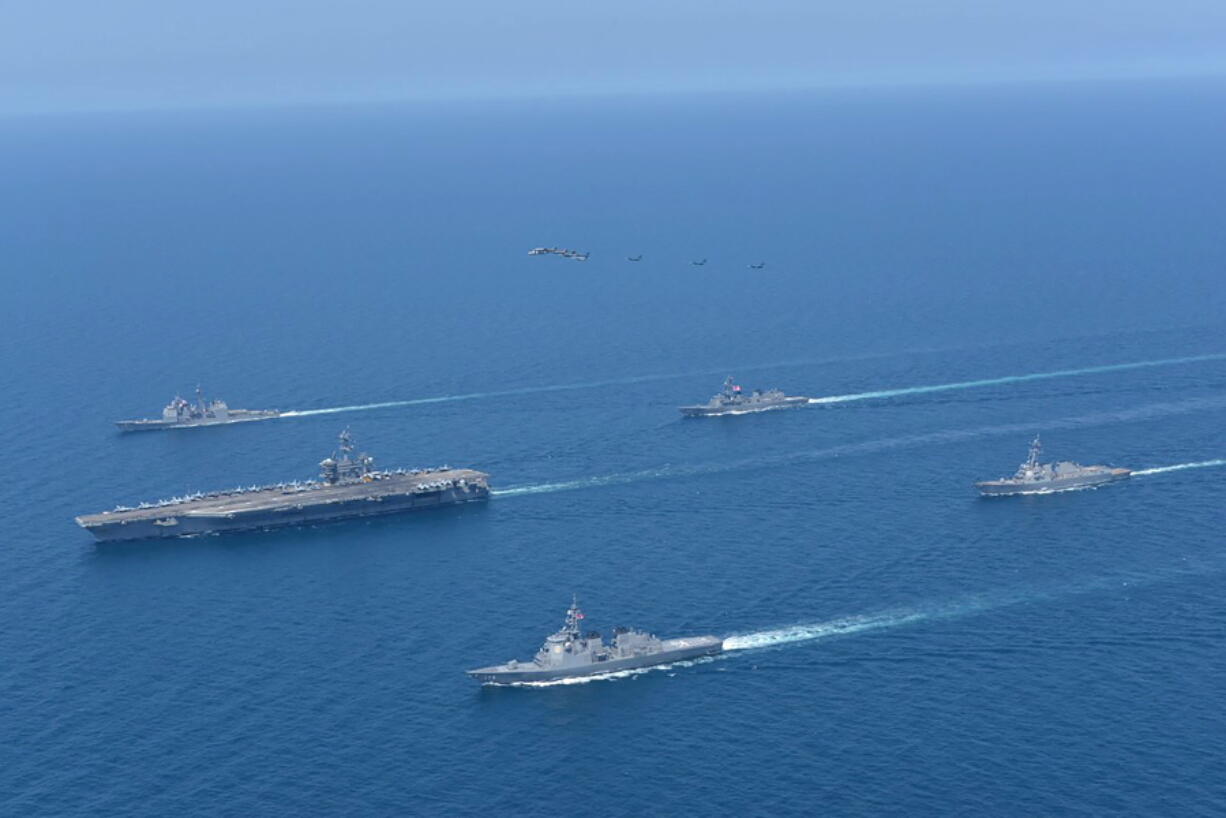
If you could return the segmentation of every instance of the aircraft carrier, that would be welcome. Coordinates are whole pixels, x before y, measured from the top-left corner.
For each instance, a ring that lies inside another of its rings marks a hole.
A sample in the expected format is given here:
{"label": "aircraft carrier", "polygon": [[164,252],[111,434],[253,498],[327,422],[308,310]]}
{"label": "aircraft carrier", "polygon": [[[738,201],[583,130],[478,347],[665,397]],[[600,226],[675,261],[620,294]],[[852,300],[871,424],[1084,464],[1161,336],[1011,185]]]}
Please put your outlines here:
{"label": "aircraft carrier", "polygon": [[810,398],[799,396],[787,396],[781,390],[773,389],[764,391],[756,390],[750,393],[744,392],[741,386],[735,384],[733,379],[730,375],[724,382],[721,392],[712,397],[709,402],[705,404],[679,407],[681,412],[685,417],[705,417],[740,414],[806,405]]}
{"label": "aircraft carrier", "polygon": [[453,468],[376,470],[373,458],[365,454],[353,455],[353,441],[347,432],[341,433],[339,451],[322,461],[318,480],[197,494],[77,517],[75,521],[102,542],[154,538],[164,538],[290,526],[435,508],[463,503],[484,501],[489,498],[488,475],[480,471]]}
{"label": "aircraft carrier", "polygon": [[223,400],[206,401],[201,388],[197,387],[196,401],[192,402],[176,395],[163,410],[161,418],[122,420],[114,422],[124,432],[179,428],[188,428],[229,424],[276,418],[282,414],[276,410],[260,410],[230,409]]}
{"label": "aircraft carrier", "polygon": [[713,636],[702,636],[667,639],[662,640],[650,633],[627,628],[615,628],[613,642],[605,644],[600,633],[595,631],[583,632],[581,624],[585,616],[580,609],[576,597],[567,612],[564,627],[548,637],[533,659],[526,662],[512,660],[506,663],[467,671],[468,675],[484,683],[503,684],[552,681],[593,676],[660,665],[682,660],[719,654],[723,651],[723,639]]}
{"label": "aircraft carrier", "polygon": [[1030,447],[1028,458],[1018,469],[1014,476],[979,482],[975,484],[983,496],[1005,496],[1023,494],[1043,494],[1092,487],[1128,478],[1132,472],[1128,469],[1099,465],[1085,466],[1071,461],[1043,464],[1039,462],[1042,446],[1037,435]]}

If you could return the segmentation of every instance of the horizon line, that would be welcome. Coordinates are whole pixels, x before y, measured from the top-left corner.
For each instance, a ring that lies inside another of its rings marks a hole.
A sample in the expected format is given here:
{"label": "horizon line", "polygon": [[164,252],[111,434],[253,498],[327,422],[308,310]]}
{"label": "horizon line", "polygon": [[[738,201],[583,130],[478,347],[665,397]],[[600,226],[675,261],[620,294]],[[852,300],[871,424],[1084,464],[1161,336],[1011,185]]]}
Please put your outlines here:
{"label": "horizon line", "polygon": [[392,93],[355,97],[321,95],[314,99],[269,98],[246,100],[206,101],[162,104],[142,103],[0,111],[0,121],[136,114],[281,111],[409,105],[522,104],[587,100],[664,99],[671,97],[735,97],[739,96],[905,90],[976,89],[1000,87],[1114,85],[1143,82],[1165,83],[1183,80],[1202,81],[1226,80],[1226,66],[1200,67],[1153,71],[1093,71],[1082,73],[1042,74],[1005,73],[956,75],[932,74],[798,82],[755,82],[719,87],[701,84],[660,87],[601,87],[588,89],[566,88],[549,90],[538,87],[500,93],[486,87],[442,95],[418,93]]}

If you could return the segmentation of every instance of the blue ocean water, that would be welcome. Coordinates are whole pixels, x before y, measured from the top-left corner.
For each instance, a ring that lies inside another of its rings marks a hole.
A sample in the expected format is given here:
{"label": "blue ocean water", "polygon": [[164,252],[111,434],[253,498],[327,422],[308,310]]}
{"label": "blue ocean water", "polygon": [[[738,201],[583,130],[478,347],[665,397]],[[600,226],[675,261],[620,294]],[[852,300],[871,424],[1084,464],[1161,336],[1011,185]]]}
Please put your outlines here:
{"label": "blue ocean water", "polygon": [[[1,369],[8,478],[0,489],[0,812],[16,815],[583,814],[1221,814],[1226,808],[1224,767],[1226,411],[1224,86],[1158,83],[303,110],[49,117],[0,123]],[[499,494],[485,507],[275,532],[95,547],[73,515],[197,490],[310,477],[346,425],[382,465],[468,465],[488,471]],[[530,689],[477,687],[463,669],[532,653],[575,592],[597,628],[629,623],[665,634],[721,633],[735,649],[718,660],[604,681]],[[1153,471],[1101,490],[998,501],[977,500],[972,481],[1011,472],[1038,431],[1052,456]],[[109,421],[149,414],[198,383],[237,406],[305,411],[302,416],[220,429],[118,436]],[[683,422],[675,407],[709,397],[725,376],[831,400],[801,410]],[[529,247],[554,244],[592,251],[588,263],[526,256]]]}

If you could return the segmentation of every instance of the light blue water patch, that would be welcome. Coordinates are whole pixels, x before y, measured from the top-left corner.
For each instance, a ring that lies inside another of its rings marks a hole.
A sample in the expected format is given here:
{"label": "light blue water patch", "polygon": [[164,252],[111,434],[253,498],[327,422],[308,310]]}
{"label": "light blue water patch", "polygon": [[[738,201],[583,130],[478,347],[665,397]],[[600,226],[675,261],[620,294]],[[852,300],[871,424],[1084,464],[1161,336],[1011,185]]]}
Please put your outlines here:
{"label": "light blue water patch", "polygon": [[[1222,243],[1226,90],[1208,83],[556,102],[64,118],[5,122],[0,325],[8,478],[0,483],[0,726],[0,813],[18,815],[473,815],[541,813],[564,769],[572,811],[623,815],[974,814],[1224,814],[1226,789],[1213,775],[1226,729],[1221,578],[1226,410],[1226,244]],[[74,516],[161,497],[314,477],[344,424],[381,468],[459,464],[490,473],[496,499],[444,510],[268,532],[95,546]],[[597,683],[514,690],[477,686],[464,670],[534,653],[575,593],[602,634],[621,624],[669,636],[728,634],[727,658]],[[1054,458],[1139,467],[1138,478],[1105,490],[981,502],[972,483],[1013,469],[1037,430]],[[112,421],[147,415],[198,382],[236,406],[294,408],[293,421],[121,436]],[[818,397],[810,409],[686,421],[677,412],[753,362],[786,391]],[[551,244],[592,250],[585,264],[534,264],[525,249]]]}

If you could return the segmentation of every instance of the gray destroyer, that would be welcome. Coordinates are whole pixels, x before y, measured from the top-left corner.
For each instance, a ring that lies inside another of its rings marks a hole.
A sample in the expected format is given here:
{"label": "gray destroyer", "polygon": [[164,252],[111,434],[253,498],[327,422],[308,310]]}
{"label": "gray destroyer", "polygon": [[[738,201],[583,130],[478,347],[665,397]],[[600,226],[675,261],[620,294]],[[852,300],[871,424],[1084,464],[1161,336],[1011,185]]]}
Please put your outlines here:
{"label": "gray destroyer", "polygon": [[585,618],[575,598],[567,612],[564,627],[548,637],[533,659],[525,662],[513,660],[506,663],[467,671],[468,675],[484,683],[507,684],[530,682],[545,682],[593,676],[660,665],[682,660],[719,654],[723,651],[723,639],[713,636],[660,639],[651,633],[625,628],[615,628],[613,641],[606,645],[598,631],[583,632],[581,622]]}
{"label": "gray destroyer", "polygon": [[983,496],[1003,496],[1023,494],[1040,494],[1092,487],[1128,478],[1132,470],[1101,465],[1084,466],[1070,461],[1044,464],[1039,462],[1042,448],[1040,439],[1037,435],[1030,447],[1028,458],[1012,477],[1005,477],[997,480],[977,482],[976,487]]}
{"label": "gray destroyer", "polygon": [[201,389],[197,387],[196,400],[192,402],[176,395],[163,410],[160,418],[122,420],[114,422],[124,432],[221,425],[276,418],[282,414],[276,410],[259,410],[231,409],[224,401],[217,399],[207,402]]}
{"label": "gray destroyer", "polygon": [[474,470],[453,468],[376,470],[373,458],[365,454],[353,455],[353,442],[347,431],[340,435],[340,450],[320,463],[321,472],[318,480],[197,494],[77,517],[75,521],[101,541],[113,541],[172,537],[271,528],[397,513],[486,500],[490,497],[487,474]]}
{"label": "gray destroyer", "polygon": [[757,390],[747,393],[729,376],[725,381],[720,392],[711,398],[706,404],[680,407],[681,413],[687,417],[705,417],[737,414],[800,406],[808,403],[810,398],[799,396],[789,396],[777,389],[763,391]]}

